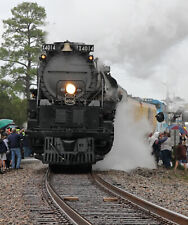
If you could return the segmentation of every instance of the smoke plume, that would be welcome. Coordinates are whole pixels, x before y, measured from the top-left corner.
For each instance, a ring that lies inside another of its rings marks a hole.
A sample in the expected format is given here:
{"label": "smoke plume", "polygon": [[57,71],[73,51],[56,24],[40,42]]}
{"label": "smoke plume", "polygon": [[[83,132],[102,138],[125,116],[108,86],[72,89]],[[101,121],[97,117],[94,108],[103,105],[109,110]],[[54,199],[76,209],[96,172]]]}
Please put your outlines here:
{"label": "smoke plume", "polygon": [[[166,98],[167,89],[170,94],[178,96],[187,100],[188,96],[186,93],[186,83],[188,83],[188,69],[187,65],[188,51],[188,1],[184,0],[144,0],[140,1],[136,0],[123,0],[111,1],[105,0],[101,1],[97,0],[93,3],[85,0],[79,1],[72,0],[63,2],[63,13],[59,4],[63,1],[55,0],[47,12],[49,21],[47,29],[49,34],[47,40],[49,42],[65,40],[78,41],[95,44],[95,55],[103,60],[106,64],[111,66],[112,74],[117,80],[119,84],[131,94],[135,96],[162,99]],[[53,9],[55,13],[55,20],[52,13]]]}
{"label": "smoke plume", "polygon": [[133,117],[132,106],[125,101],[121,101],[117,108],[115,120],[115,131],[114,142],[112,150],[105,157],[103,161],[99,161],[96,165],[93,166],[93,169],[98,169],[102,170],[109,169],[114,169],[128,171],[135,168],[139,167],[150,168],[155,168],[155,164],[153,156],[151,154],[151,149],[148,144],[147,139],[147,135],[151,128],[146,120],[142,120],[136,123]]}

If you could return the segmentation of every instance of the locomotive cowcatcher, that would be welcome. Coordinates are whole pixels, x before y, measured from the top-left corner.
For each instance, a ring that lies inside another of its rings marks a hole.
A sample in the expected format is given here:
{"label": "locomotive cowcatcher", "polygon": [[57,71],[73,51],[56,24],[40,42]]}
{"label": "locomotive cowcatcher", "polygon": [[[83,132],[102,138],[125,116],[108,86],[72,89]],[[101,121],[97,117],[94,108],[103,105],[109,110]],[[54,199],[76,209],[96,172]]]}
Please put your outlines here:
{"label": "locomotive cowcatcher", "polygon": [[37,77],[37,89],[31,89],[32,97],[29,101],[28,120],[28,134],[32,150],[36,158],[41,159],[43,163],[54,165],[65,165],[69,166],[76,165],[91,165],[102,159],[111,149],[113,143],[114,133],[114,128],[113,123],[116,106],[119,99],[117,94],[118,86],[116,80],[110,76],[110,68],[101,64],[97,58],[95,59],[91,54],[94,50],[94,46],[81,43],[77,43],[66,41],[64,42],[57,42],[53,44],[46,44],[42,46],[42,53],[39,58],[40,60]]}

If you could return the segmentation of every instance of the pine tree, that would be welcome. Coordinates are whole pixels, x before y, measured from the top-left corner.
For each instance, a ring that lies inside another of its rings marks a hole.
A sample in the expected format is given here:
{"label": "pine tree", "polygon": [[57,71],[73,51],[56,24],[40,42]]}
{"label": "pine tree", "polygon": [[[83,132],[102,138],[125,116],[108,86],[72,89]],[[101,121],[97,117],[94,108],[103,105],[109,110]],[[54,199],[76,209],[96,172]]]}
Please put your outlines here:
{"label": "pine tree", "polygon": [[23,94],[28,100],[30,96],[29,88],[36,81],[37,67],[38,57],[41,49],[41,45],[44,43],[45,33],[41,28],[45,23],[46,13],[44,8],[37,5],[37,3],[23,2],[15,7],[11,10],[12,18],[3,21],[5,31],[2,36],[4,41],[0,48],[0,60],[4,61],[4,64],[1,68],[1,78],[5,79],[10,84],[9,88],[10,88],[16,93]]}

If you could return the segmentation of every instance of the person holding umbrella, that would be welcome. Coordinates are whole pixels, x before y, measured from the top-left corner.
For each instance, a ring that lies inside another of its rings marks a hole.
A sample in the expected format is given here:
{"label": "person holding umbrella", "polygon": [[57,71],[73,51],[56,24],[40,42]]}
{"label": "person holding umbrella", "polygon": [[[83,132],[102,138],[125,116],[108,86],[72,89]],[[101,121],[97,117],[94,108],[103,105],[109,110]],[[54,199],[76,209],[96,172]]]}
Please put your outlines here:
{"label": "person holding umbrella", "polygon": [[184,134],[188,135],[188,133],[186,129],[180,125],[176,124],[171,124],[173,125],[169,125],[167,128],[170,130],[180,130],[178,131],[182,134]]}

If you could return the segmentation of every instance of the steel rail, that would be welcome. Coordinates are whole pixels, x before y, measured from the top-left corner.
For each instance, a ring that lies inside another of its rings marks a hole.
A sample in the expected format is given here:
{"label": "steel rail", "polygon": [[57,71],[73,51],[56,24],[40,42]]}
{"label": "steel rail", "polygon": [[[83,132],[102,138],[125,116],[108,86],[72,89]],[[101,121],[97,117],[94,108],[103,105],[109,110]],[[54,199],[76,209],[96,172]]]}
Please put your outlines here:
{"label": "steel rail", "polygon": [[93,225],[85,219],[79,214],[68,205],[65,202],[56,192],[53,188],[51,184],[50,183],[50,173],[49,168],[46,174],[45,184],[46,188],[47,191],[53,201],[63,213],[65,213],[72,222],[76,225]]}
{"label": "steel rail", "polygon": [[145,200],[138,197],[120,188],[116,187],[105,181],[95,173],[92,173],[92,176],[96,182],[103,186],[106,190],[107,189],[116,195],[117,195],[122,198],[128,200],[141,207],[156,215],[164,218],[165,219],[169,220],[170,222],[174,222],[180,225],[188,225],[188,217],[185,216],[174,212],[164,208]]}

